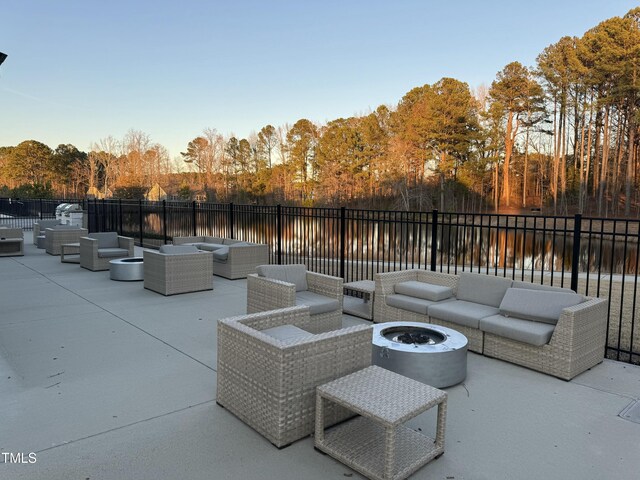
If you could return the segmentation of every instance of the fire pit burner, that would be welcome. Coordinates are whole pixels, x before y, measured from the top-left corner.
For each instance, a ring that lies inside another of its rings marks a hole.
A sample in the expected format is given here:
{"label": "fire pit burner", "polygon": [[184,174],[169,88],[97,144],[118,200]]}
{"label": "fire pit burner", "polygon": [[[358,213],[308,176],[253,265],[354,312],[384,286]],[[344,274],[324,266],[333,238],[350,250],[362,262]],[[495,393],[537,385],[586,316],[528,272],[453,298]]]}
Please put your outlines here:
{"label": "fire pit burner", "polygon": [[435,387],[440,388],[457,384],[466,379],[466,368],[467,338],[459,332],[442,326],[413,322],[389,322],[374,325],[373,334],[373,364],[380,366]]}
{"label": "fire pit burner", "polygon": [[439,332],[432,329],[420,327],[413,327],[404,325],[406,326],[393,327],[384,329],[383,332],[384,337],[394,342],[406,344],[424,344],[433,345],[442,343],[446,340],[446,336]]}

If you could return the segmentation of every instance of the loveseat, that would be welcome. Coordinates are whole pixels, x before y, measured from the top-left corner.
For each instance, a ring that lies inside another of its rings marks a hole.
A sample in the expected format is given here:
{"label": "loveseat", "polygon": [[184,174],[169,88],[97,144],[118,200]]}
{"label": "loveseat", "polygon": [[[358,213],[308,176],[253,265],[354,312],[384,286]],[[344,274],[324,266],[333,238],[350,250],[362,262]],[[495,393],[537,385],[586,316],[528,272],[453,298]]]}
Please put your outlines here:
{"label": "loveseat", "polygon": [[206,236],[189,236],[185,237],[173,237],[173,245],[194,245],[200,250],[212,252],[213,256],[213,274],[230,279],[246,278],[248,274],[255,272],[255,268],[260,265],[269,263],[269,258],[268,245],[242,241],[234,239]]}
{"label": "loveseat", "polygon": [[405,271],[376,274],[375,315],[376,321],[413,321],[430,323],[451,328],[467,335],[469,350],[492,357],[501,359],[568,380],[601,362],[604,356],[607,322],[607,300],[585,297],[567,289],[536,284],[487,275],[468,273],[457,275],[421,270],[405,270]]}

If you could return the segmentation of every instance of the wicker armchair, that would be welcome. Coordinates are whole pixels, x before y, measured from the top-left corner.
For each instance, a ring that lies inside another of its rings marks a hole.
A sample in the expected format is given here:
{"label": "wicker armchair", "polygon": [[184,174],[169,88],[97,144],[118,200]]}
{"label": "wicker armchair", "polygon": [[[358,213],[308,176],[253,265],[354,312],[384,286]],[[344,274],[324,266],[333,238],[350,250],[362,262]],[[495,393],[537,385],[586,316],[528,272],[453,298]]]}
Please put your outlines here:
{"label": "wicker armchair", "polygon": [[181,246],[163,245],[158,252],[149,250],[143,250],[144,288],[166,295],[185,293],[213,289],[212,256],[211,252],[198,251],[197,247],[189,246]]}
{"label": "wicker armchair", "polygon": [[87,237],[80,237],[80,266],[93,271],[109,270],[110,266],[110,261],[116,258],[121,258],[132,257],[134,254],[134,239],[129,237],[118,236],[116,232],[102,232],[89,234]]}
{"label": "wicker armchair", "polygon": [[[256,268],[257,274],[250,274],[247,278],[247,313],[252,313],[302,305],[310,306],[311,317],[315,322],[307,329],[313,333],[339,329],[342,325],[343,282],[341,278],[306,271],[306,266],[300,265],[261,265]],[[334,304],[326,308],[320,304],[324,302],[330,302]]]}
{"label": "wicker armchair", "polygon": [[[308,306],[300,306],[257,313],[219,320],[218,324],[217,403],[227,409],[274,444],[280,448],[314,432],[315,406],[315,388],[320,385],[371,365],[371,326],[360,325],[315,335],[306,332],[288,339],[278,339],[264,330],[280,327],[305,329],[311,323]],[[327,419],[326,426],[332,425],[354,414],[334,407]]]}
{"label": "wicker armchair", "polygon": [[38,237],[44,236],[46,228],[50,228],[61,224],[60,220],[54,219],[42,219],[44,220],[39,220],[33,224],[33,244],[36,245],[38,244]]}
{"label": "wicker armchair", "polygon": [[0,256],[20,256],[24,255],[24,245],[23,230],[20,228],[15,228],[8,226],[4,226],[0,225]]}
{"label": "wicker armchair", "polygon": [[45,243],[46,253],[53,255],[61,255],[61,245],[71,243],[79,243],[81,237],[85,236],[89,233],[87,229],[69,225],[59,225],[54,227],[45,229]]}

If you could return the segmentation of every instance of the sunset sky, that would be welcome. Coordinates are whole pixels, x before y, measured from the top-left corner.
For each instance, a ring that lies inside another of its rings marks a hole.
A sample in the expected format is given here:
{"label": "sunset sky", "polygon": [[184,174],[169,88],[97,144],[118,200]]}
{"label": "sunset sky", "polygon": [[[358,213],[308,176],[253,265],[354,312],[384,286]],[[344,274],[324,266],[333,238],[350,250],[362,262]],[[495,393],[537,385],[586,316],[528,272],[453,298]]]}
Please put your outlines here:
{"label": "sunset sky", "polygon": [[304,118],[321,123],[337,118],[363,114],[382,104],[395,105],[408,90],[450,76],[466,82],[473,88],[490,84],[499,70],[514,60],[531,67],[543,49],[563,36],[579,36],[605,19],[622,15],[637,5],[637,1],[607,0],[445,2],[354,0],[271,1],[115,0],[104,2],[84,0],[10,0],[3,2],[0,27],[0,51],[9,55],[0,68],[0,146],[11,146],[32,138],[53,147],[67,142],[88,151],[92,143],[110,135],[120,139],[130,129],[142,130],[168,149],[173,159],[186,149],[187,143],[208,127],[243,138],[269,124],[277,126]]}

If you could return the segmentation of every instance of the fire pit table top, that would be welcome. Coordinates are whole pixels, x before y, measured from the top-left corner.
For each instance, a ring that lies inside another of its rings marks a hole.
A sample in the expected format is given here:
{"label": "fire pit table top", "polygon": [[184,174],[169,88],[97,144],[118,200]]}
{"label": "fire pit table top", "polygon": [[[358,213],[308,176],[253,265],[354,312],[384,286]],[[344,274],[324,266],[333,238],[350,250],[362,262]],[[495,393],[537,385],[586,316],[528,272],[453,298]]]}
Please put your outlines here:
{"label": "fire pit table top", "polygon": [[466,347],[468,341],[466,337],[461,333],[449,328],[437,325],[415,322],[387,322],[374,325],[373,334],[373,344],[380,347],[394,348],[392,349],[405,352],[414,352],[424,346],[428,346],[430,352],[446,352],[460,349]]}

